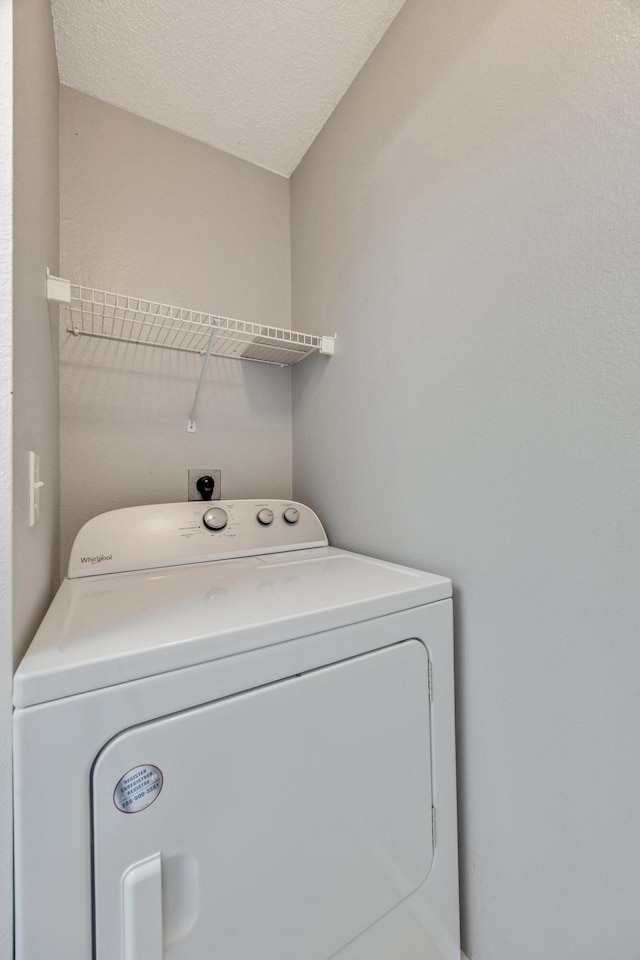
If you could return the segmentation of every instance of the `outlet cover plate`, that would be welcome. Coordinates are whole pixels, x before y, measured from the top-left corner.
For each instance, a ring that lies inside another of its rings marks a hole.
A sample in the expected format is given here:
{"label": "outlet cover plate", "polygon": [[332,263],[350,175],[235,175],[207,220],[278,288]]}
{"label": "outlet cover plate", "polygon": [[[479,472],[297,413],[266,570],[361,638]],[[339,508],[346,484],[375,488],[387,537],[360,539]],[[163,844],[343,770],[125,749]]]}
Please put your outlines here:
{"label": "outlet cover plate", "polygon": [[196,484],[200,477],[205,476],[209,476],[213,477],[214,485],[212,500],[221,500],[221,470],[213,468],[192,468],[188,470],[188,501],[202,501],[201,496],[197,489]]}

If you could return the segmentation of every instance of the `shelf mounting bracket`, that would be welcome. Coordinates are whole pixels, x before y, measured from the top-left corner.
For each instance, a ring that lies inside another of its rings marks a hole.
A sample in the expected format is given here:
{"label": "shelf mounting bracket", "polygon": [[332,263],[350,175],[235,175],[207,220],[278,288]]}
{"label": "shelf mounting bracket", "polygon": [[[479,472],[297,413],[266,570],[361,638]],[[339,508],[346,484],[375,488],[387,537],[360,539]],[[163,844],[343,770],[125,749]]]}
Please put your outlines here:
{"label": "shelf mounting bracket", "polygon": [[70,305],[71,295],[71,284],[68,280],[52,275],[47,267],[46,274],[46,294],[48,302]]}
{"label": "shelf mounting bracket", "polygon": [[211,331],[207,348],[203,361],[202,367],[193,402],[187,423],[187,432],[192,433],[196,433],[196,415],[201,391],[206,375],[212,351],[216,331],[216,327],[212,323]]}
{"label": "shelf mounting bracket", "polygon": [[335,334],[332,336],[324,336],[320,337],[320,343],[319,352],[321,355],[332,356],[335,354],[335,342],[337,335]]}

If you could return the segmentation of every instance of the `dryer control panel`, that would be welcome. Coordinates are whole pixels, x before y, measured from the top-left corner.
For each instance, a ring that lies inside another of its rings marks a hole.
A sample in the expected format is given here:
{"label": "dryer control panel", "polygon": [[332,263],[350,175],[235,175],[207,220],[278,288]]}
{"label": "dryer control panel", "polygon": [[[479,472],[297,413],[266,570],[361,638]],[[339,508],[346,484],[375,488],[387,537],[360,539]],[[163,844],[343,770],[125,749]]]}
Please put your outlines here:
{"label": "dryer control panel", "polygon": [[192,502],[131,507],[102,514],[86,523],[76,537],[70,556],[68,576],[74,578],[288,551],[327,546],[326,534],[316,514],[304,504],[280,500],[220,500],[213,505],[206,502]]}

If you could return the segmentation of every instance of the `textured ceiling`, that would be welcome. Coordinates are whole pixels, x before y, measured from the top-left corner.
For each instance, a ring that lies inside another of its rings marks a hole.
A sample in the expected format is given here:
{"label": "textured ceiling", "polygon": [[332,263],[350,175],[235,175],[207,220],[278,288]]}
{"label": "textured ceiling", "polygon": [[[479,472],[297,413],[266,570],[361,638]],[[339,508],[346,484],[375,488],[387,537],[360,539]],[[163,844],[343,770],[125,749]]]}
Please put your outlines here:
{"label": "textured ceiling", "polygon": [[405,0],[52,0],[60,82],[288,177],[292,172],[400,8]]}

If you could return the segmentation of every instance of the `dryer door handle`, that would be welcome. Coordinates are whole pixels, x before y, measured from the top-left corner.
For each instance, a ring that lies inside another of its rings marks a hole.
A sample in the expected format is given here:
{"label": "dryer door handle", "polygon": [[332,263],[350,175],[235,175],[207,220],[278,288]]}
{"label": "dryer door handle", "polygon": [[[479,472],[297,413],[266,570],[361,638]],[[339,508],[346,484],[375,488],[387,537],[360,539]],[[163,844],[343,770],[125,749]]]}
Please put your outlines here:
{"label": "dryer door handle", "polygon": [[157,853],[130,866],[122,877],[123,960],[163,960],[162,877],[161,854]]}

